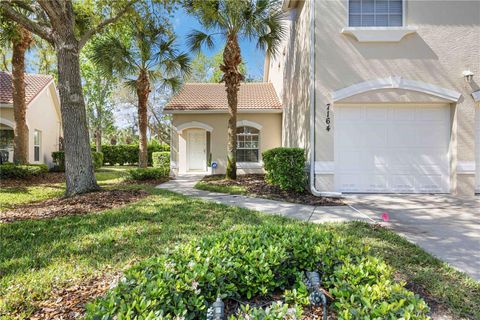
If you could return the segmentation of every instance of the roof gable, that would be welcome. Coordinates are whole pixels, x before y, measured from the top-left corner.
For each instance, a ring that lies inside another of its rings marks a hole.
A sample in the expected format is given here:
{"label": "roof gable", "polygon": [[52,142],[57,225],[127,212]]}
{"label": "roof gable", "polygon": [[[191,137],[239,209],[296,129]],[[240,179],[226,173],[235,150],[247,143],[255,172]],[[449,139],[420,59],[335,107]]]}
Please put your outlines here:
{"label": "roof gable", "polygon": [[[227,94],[224,84],[210,83],[187,83],[177,95],[175,95],[165,108],[166,111],[183,110],[228,110]],[[238,95],[238,109],[249,109],[253,110],[260,109],[281,109],[282,106],[273,86],[271,83],[241,83]]]}
{"label": "roof gable", "polygon": [[[31,74],[25,74],[25,80],[26,88],[25,86],[26,104],[29,105],[35,98],[39,94],[53,81],[53,77],[49,75]],[[13,104],[13,93],[12,74],[5,72],[0,72],[0,103],[7,104]]]}

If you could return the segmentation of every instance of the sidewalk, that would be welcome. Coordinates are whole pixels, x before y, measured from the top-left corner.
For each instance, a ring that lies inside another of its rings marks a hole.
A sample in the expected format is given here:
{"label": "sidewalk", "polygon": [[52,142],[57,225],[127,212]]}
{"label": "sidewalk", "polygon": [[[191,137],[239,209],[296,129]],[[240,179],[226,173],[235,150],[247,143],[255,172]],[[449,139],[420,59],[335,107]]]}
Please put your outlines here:
{"label": "sidewalk", "polygon": [[367,217],[360,214],[347,206],[316,206],[297,204],[266,199],[237,195],[231,195],[194,189],[195,185],[204,175],[179,175],[175,180],[171,180],[156,187],[185,195],[199,198],[205,200],[248,209],[297,219],[304,221],[315,223],[333,222],[354,221],[352,220],[360,221],[371,222]]}

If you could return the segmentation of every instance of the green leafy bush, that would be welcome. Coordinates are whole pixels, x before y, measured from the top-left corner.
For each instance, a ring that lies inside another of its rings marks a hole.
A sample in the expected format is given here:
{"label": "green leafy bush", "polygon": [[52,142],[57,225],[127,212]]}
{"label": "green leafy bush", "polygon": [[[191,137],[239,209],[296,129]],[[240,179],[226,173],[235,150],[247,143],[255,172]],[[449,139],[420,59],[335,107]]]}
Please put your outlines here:
{"label": "green leafy bush", "polygon": [[153,180],[168,176],[168,171],[167,174],[163,168],[134,168],[136,169],[131,169],[127,171],[127,178],[130,180],[136,180],[140,181],[145,180]]}
{"label": "green leafy bush", "polygon": [[[139,151],[139,147],[136,143],[131,145],[102,145],[102,152],[104,156],[104,163],[110,165],[117,165],[134,164],[138,163]],[[148,162],[151,166],[152,162],[152,152],[160,152],[169,151],[170,147],[167,145],[163,145],[156,143],[154,144],[149,144],[147,149],[148,153]],[[96,150],[93,146],[91,150]]]}
{"label": "green leafy bush", "polygon": [[[52,152],[52,157],[54,164],[52,171],[65,171],[65,156],[64,151],[59,151],[55,152]],[[94,168],[97,169],[101,168],[103,165],[103,153],[101,152],[96,152],[92,151],[92,156]]]}
{"label": "green leafy bush", "polygon": [[94,168],[97,169],[101,168],[103,165],[103,153],[101,152],[92,152],[92,156],[93,160]]}
{"label": "green leafy bush", "polygon": [[152,155],[152,161],[153,167],[160,168],[164,171],[165,175],[168,175],[170,170],[170,152],[166,151],[162,152],[153,152]]}
{"label": "green leafy bush", "polygon": [[[383,262],[369,255],[368,248],[358,243],[356,239],[343,237],[311,225],[297,224],[293,225],[265,225],[254,227],[238,227],[225,232],[181,245],[161,256],[149,259],[126,272],[124,279],[104,297],[87,306],[86,319],[172,319],[178,317],[189,319],[205,319],[207,307],[219,296],[225,299],[233,298],[243,300],[258,296],[271,296],[280,290],[284,291],[284,302],[270,305],[269,314],[279,315],[280,319],[288,309],[298,315],[308,300],[308,292],[304,283],[304,272],[314,270],[321,272],[324,286],[336,299],[330,307],[341,319],[351,319],[368,318],[363,316],[374,314],[376,319],[427,319],[428,308],[424,302],[399,284],[394,282],[392,272]],[[250,315],[252,319],[261,319],[266,310],[246,306],[238,312]]]}
{"label": "green leafy bush", "polygon": [[304,150],[300,148],[285,148],[281,147],[268,150],[262,153],[264,165],[266,171],[265,180],[269,183],[277,186],[284,190],[290,190],[300,192],[305,190],[306,177],[305,170],[305,162],[306,160]]}
{"label": "green leafy bush", "polygon": [[25,178],[42,175],[48,172],[48,166],[44,164],[17,165],[12,163],[7,163],[0,165],[0,179],[21,178],[19,179]]}

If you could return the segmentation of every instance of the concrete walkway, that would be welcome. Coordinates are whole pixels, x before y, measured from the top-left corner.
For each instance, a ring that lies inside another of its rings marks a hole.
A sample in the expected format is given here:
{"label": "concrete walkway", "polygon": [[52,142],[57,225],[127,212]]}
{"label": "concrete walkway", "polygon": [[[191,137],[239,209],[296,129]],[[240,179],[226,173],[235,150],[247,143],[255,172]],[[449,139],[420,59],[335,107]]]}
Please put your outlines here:
{"label": "concrete walkway", "polygon": [[368,217],[359,213],[347,206],[318,206],[304,205],[239,195],[231,195],[200,190],[194,188],[195,185],[204,175],[179,175],[177,178],[168,182],[161,184],[157,188],[167,190],[185,195],[192,196],[205,200],[258,211],[297,219],[314,223],[351,221],[355,220],[362,221],[370,221]]}

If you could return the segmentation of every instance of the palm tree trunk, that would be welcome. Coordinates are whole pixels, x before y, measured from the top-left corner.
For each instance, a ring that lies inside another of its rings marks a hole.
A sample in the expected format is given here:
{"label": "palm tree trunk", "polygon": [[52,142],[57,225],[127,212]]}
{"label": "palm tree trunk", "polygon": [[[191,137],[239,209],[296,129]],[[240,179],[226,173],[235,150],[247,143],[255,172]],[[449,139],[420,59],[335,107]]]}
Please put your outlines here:
{"label": "palm tree trunk", "polygon": [[18,26],[18,36],[13,38],[12,45],[13,48],[12,53],[13,101],[13,107],[15,123],[14,138],[14,162],[18,164],[28,164],[28,128],[26,122],[26,108],[25,85],[25,53],[34,40],[31,33],[22,27]]}
{"label": "palm tree trunk", "polygon": [[225,84],[227,95],[229,113],[228,128],[227,161],[226,178],[235,180],[237,175],[236,160],[236,126],[238,99],[237,97],[240,86],[240,82],[243,80],[243,76],[240,72],[238,68],[241,63],[241,51],[238,42],[238,38],[236,34],[229,34],[227,37],[227,42],[223,54],[223,64],[219,67],[224,74],[222,80]]}
{"label": "palm tree trunk", "polygon": [[147,109],[148,99],[150,91],[150,85],[148,75],[146,71],[142,70],[137,80],[138,113],[139,139],[139,168],[146,168],[148,164],[147,137],[147,128],[148,124],[147,113]]}
{"label": "palm tree trunk", "polygon": [[82,88],[79,61],[79,45],[78,41],[75,37],[73,30],[69,30],[73,24],[66,21],[63,24],[65,28],[55,41],[57,56],[59,85],[58,85],[61,104],[61,111],[64,139],[65,163],[66,189],[66,195],[70,196],[97,190],[99,189],[95,176],[90,146],[89,131],[88,131],[85,105]]}

